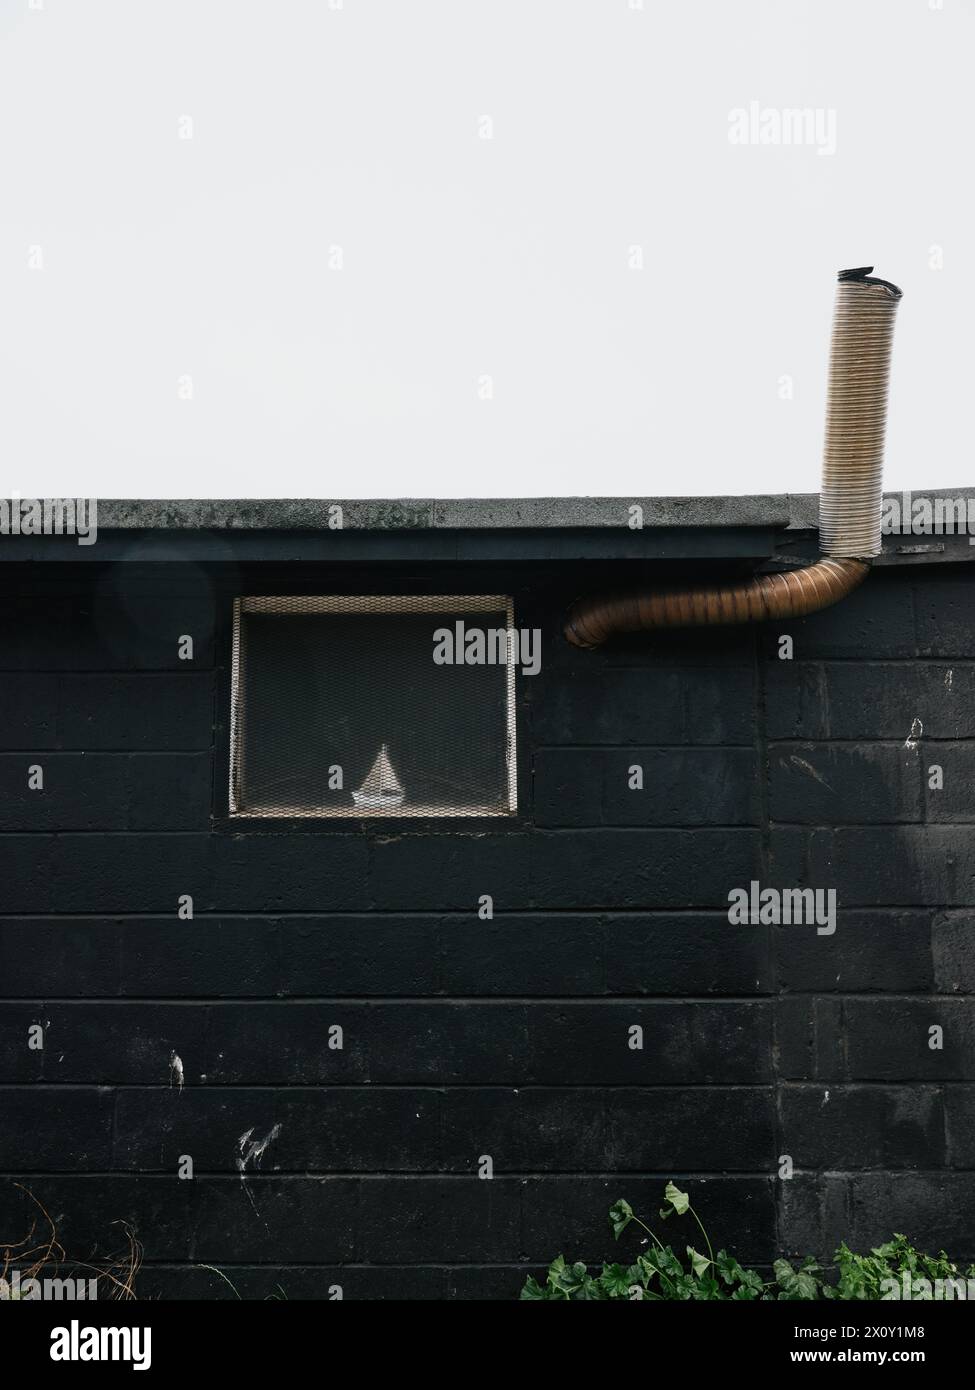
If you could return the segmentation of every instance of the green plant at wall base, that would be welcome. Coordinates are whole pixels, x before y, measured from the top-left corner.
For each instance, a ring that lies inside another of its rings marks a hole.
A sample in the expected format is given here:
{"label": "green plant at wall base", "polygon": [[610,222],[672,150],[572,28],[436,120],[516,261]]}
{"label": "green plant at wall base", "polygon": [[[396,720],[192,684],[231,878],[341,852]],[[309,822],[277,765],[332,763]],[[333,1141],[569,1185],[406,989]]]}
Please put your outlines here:
{"label": "green plant at wall base", "polygon": [[975,1263],[963,1271],[941,1251],[936,1257],[915,1250],[902,1234],[895,1234],[892,1239],[866,1255],[855,1255],[843,1242],[833,1256],[840,1273],[834,1296],[847,1299],[883,1299],[886,1294],[884,1284],[894,1278],[901,1289],[911,1288],[913,1298],[924,1300],[932,1295],[914,1287],[914,1280],[922,1280],[931,1285],[952,1280],[975,1279]]}
{"label": "green plant at wall base", "polygon": [[805,1301],[821,1299],[865,1300],[892,1297],[891,1280],[901,1288],[906,1274],[909,1282],[959,1279],[975,1276],[975,1264],[963,1274],[943,1253],[932,1257],[917,1252],[901,1234],[866,1255],[857,1255],[842,1243],[834,1255],[837,1278],[828,1280],[824,1268],[809,1256],[797,1266],[781,1258],[773,1264],[774,1279],[765,1282],[757,1272],[746,1269],[723,1249],[714,1254],[709,1236],[686,1195],[671,1181],[666,1187],[661,1219],[690,1214],[700,1231],[707,1254],[688,1244],[681,1256],[634,1213],[628,1202],[621,1198],[609,1211],[609,1221],[617,1240],[632,1223],[641,1228],[649,1239],[647,1247],[632,1264],[604,1264],[599,1273],[591,1273],[584,1263],[568,1264],[561,1255],[550,1265],[544,1284],[529,1276],[520,1295],[522,1300],[590,1301],[603,1300],[650,1301],[686,1300],[777,1301]]}

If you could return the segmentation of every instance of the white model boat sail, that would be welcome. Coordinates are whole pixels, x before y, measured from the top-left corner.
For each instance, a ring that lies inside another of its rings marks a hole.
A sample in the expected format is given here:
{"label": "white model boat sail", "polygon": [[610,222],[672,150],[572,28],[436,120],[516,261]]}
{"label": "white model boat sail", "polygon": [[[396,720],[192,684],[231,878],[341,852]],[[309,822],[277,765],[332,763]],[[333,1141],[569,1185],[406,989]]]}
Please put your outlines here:
{"label": "white model boat sail", "polygon": [[397,778],[388,756],[386,743],[384,743],[359,789],[352,792],[355,804],[371,808],[395,807],[402,803],[405,793]]}

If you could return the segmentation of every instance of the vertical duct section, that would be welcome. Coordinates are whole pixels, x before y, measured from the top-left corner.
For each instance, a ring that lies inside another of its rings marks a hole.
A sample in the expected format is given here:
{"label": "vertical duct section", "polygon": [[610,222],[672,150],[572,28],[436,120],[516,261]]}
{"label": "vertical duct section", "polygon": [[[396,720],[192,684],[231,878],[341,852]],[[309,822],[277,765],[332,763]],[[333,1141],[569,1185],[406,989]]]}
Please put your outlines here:
{"label": "vertical duct section", "polygon": [[888,387],[894,326],[901,291],[890,283],[870,277],[868,268],[844,271],[839,274],[831,345],[826,425],[820,503],[820,548],[829,557],[870,559],[881,553],[882,478]]}

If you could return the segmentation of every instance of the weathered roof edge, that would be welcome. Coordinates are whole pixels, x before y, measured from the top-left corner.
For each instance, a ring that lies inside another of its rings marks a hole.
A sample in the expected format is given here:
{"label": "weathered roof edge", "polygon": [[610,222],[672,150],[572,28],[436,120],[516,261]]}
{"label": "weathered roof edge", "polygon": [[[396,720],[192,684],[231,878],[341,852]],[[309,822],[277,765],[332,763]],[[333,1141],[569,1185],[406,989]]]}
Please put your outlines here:
{"label": "weathered roof edge", "polygon": [[[340,506],[342,528],[373,531],[606,528],[631,526],[632,506],[641,507],[643,528],[767,527],[800,530],[817,529],[819,497],[816,493],[711,497],[602,497],[495,499],[402,499],[380,500],[311,499],[214,499],[210,500],[98,499],[98,526],[104,530],[321,530],[335,528]],[[975,488],[914,491],[915,498],[972,500],[975,510]],[[885,493],[885,497],[903,498],[903,493]]]}

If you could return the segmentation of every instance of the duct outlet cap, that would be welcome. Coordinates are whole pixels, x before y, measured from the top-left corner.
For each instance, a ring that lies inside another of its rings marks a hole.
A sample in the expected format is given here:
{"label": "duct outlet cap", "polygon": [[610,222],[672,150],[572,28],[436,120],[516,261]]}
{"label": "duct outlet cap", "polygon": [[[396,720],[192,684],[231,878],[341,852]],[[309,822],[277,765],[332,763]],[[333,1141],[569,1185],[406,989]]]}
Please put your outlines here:
{"label": "duct outlet cap", "polygon": [[848,283],[852,282],[883,287],[896,299],[900,299],[902,295],[902,290],[891,282],[872,276],[873,266],[868,266],[841,270],[838,274],[838,281],[842,283]]}

